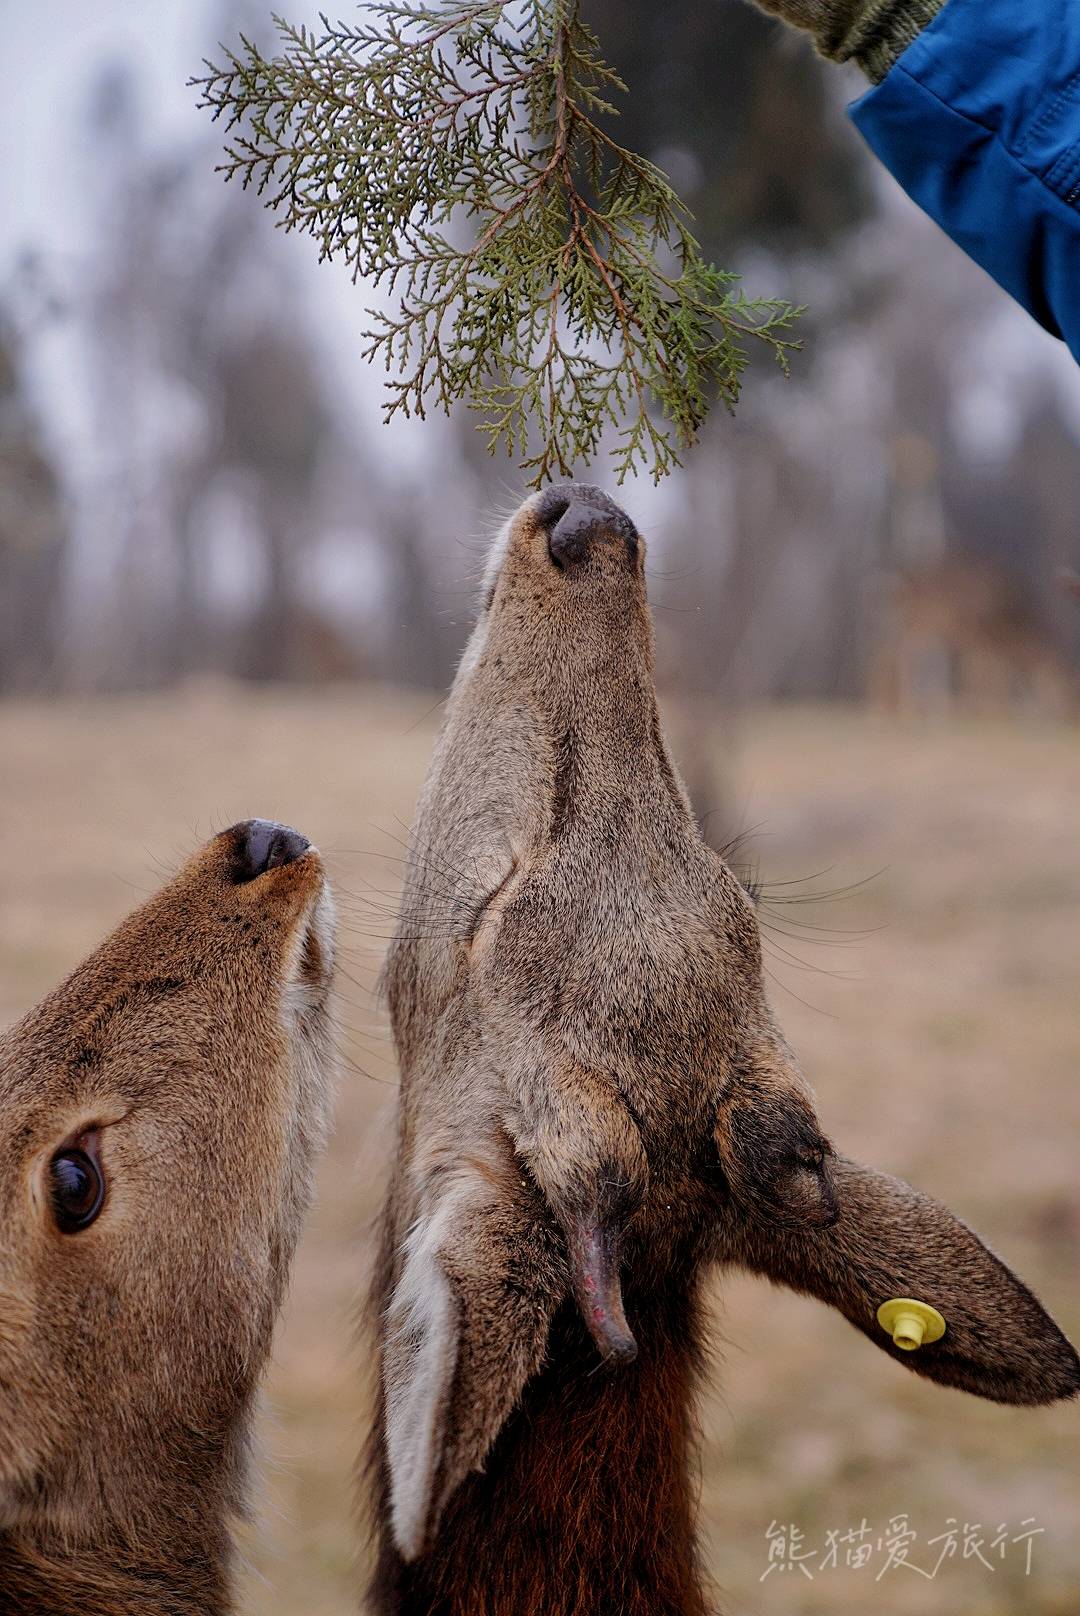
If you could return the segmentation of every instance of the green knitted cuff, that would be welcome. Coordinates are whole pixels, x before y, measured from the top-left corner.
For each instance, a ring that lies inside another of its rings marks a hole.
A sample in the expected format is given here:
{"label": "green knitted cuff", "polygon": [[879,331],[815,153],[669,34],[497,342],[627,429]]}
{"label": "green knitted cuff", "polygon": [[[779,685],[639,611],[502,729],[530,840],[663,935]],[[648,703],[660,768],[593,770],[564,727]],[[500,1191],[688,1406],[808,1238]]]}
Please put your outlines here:
{"label": "green knitted cuff", "polygon": [[946,0],[863,0],[863,4],[853,6],[850,0],[838,5],[827,0],[824,9],[828,17],[815,30],[816,45],[821,54],[839,61],[854,59],[866,75],[876,84],[884,77],[898,58],[945,5]]}

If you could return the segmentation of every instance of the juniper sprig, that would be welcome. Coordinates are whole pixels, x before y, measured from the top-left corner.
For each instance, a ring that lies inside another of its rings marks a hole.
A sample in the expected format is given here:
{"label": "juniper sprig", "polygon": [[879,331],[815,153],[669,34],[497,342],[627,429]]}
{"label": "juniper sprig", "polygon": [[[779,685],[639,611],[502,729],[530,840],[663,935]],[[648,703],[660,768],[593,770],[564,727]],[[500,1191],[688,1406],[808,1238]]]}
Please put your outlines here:
{"label": "juniper sprig", "polygon": [[464,402],[477,413],[490,450],[504,443],[537,485],[595,457],[606,429],[615,430],[617,480],[641,466],[658,481],[696,438],[714,393],[732,410],[751,347],[765,347],[786,371],[796,310],[778,299],[748,299],[735,276],[704,261],[684,208],[660,168],[616,143],[604,127],[624,86],[580,17],[578,0],[397,0],[372,0],[354,27],[322,17],[318,33],[275,17],[282,50],[268,59],[247,39],[194,82],[214,116],[227,120],[225,176],[256,187],[287,229],[306,230],[320,243],[321,258],[340,258],[393,293],[387,308],[370,310],[364,358],[384,363],[387,374],[386,418]]}

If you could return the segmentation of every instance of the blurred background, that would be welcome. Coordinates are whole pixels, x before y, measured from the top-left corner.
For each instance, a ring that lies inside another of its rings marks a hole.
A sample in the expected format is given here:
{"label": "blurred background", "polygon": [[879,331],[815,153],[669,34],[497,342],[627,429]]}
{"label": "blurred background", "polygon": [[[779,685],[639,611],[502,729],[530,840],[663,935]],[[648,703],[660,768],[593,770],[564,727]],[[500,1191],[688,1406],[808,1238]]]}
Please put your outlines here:
{"label": "blurred background", "polygon": [[[325,848],[344,898],[346,1066],[336,1132],[279,1342],[263,1425],[267,1483],[245,1541],[244,1610],[266,1616],[322,1616],[356,1607],[349,1476],[365,1412],[351,1329],[380,1182],[395,1070],[374,985],[400,856],[491,529],[522,493],[511,464],[488,459],[467,418],[382,428],[379,382],[358,359],[370,293],[213,173],[221,141],[184,81],[241,30],[271,45],[268,17],[259,4],[55,0],[48,9],[3,6],[0,253],[0,829],[19,853],[0,867],[0,1020],[20,1014],[202,835],[253,812],[296,822]],[[913,1178],[973,1221],[1080,1335],[1077,985],[1080,609],[1059,574],[1080,565],[1080,375],[1074,363],[902,197],[864,151],[841,110],[864,87],[737,0],[588,0],[584,10],[631,87],[620,134],[667,168],[718,263],[744,270],[750,290],[809,304],[791,381],[752,368],[737,419],[714,418],[684,470],[658,490],[638,480],[621,495],[648,535],[662,679],[673,742],[710,838],[759,870],[775,1007],[818,1089],[824,1121],[850,1152]],[[1075,1411],[1009,1412],[916,1383],[821,1308],[746,1281],[716,1285],[718,1360],[702,1416],[706,1561],[728,1616],[861,1611],[1073,1616],[1080,1604],[1080,1485]],[[903,1514],[917,1535],[909,1558],[931,1574],[887,1569],[889,1520]]]}

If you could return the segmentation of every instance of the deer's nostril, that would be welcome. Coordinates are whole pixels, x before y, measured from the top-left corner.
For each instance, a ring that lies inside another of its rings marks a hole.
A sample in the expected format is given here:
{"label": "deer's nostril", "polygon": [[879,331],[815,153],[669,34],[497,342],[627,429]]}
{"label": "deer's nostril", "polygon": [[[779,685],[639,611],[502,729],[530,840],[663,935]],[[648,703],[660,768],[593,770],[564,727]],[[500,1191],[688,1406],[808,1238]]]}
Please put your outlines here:
{"label": "deer's nostril", "polygon": [[565,486],[551,486],[541,496],[536,509],[536,520],[540,526],[550,531],[571,505],[571,495]]}
{"label": "deer's nostril", "polygon": [[252,880],[270,870],[293,862],[309,849],[311,844],[305,836],[290,827],[270,821],[256,819],[234,827],[234,853],[232,871],[234,882],[241,883]]}
{"label": "deer's nostril", "polygon": [[550,530],[548,543],[551,557],[557,566],[562,567],[584,560],[592,540],[602,533],[604,525],[604,515],[592,507],[573,501]]}
{"label": "deer's nostril", "polygon": [[569,484],[545,490],[536,508],[536,521],[547,533],[549,554],[554,565],[560,569],[584,561],[593,545],[605,539],[622,540],[631,563],[635,562],[637,551],[637,533],[630,519],[603,491],[590,485]]}

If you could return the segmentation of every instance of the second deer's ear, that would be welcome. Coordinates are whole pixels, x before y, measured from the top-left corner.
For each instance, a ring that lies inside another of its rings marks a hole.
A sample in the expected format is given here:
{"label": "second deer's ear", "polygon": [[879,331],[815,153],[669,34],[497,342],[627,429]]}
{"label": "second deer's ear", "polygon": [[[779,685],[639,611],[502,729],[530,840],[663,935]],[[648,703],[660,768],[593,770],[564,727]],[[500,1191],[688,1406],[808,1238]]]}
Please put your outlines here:
{"label": "second deer's ear", "polygon": [[[838,1212],[829,1226],[774,1222],[729,1202],[722,1214],[721,1258],[833,1305],[870,1340],[908,1368],[931,1379],[1005,1404],[1045,1404],[1080,1393],[1080,1361],[1075,1350],[1029,1289],[948,1208],[901,1181],[837,1155],[829,1161]],[[908,1297],[930,1305],[946,1320],[942,1338],[905,1351],[878,1321],[878,1308],[885,1302]]]}
{"label": "second deer's ear", "polygon": [[413,1560],[429,1546],[445,1504],[470,1471],[481,1468],[501,1428],[544,1355],[551,1318],[567,1291],[566,1256],[542,1197],[514,1161],[508,1141],[499,1140],[481,1157],[466,1158],[433,1189],[408,1235],[382,1329],[382,1395],[391,1525],[396,1545],[404,1560]]}

